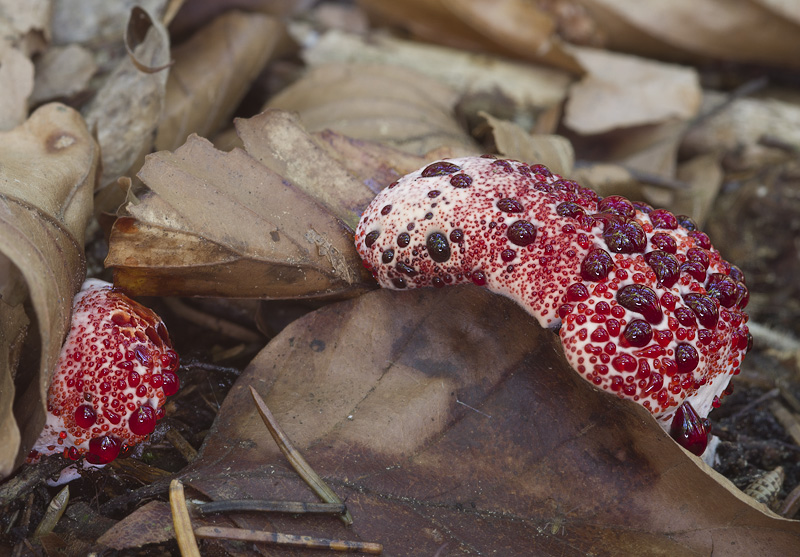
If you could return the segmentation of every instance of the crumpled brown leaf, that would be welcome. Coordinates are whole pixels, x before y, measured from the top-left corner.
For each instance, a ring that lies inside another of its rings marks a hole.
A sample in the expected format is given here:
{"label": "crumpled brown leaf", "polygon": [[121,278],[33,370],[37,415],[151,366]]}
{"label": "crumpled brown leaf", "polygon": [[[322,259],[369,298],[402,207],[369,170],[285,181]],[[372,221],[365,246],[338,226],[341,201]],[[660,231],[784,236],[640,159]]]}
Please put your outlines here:
{"label": "crumpled brown leaf", "polygon": [[231,515],[240,527],[381,542],[387,555],[432,555],[446,544],[446,554],[563,555],[635,555],[654,554],[707,555],[724,545],[726,555],[791,554],[800,536],[800,523],[776,518],[673,442],[643,408],[596,390],[567,366],[556,337],[511,301],[473,286],[400,292],[382,290],[323,308],[289,325],[251,363],[227,397],[197,461],[183,474],[183,481],[213,499],[254,498],[314,501],[306,485],[291,471],[258,416],[249,393],[250,385],[262,396],[291,440],[311,465],[347,503],[355,523],[345,531],[337,519]]}
{"label": "crumpled brown leaf", "polygon": [[156,150],[172,150],[178,148],[192,132],[207,138],[225,125],[258,74],[273,55],[279,39],[284,32],[279,20],[265,15],[232,11],[221,15],[172,51],[173,64],[167,78],[163,114],[159,123],[155,143]]}
{"label": "crumpled brown leaf", "polygon": [[583,135],[603,133],[611,130],[664,122],[674,119],[686,120],[695,115],[699,108],[702,96],[697,72],[692,68],[663,63],[627,55],[588,48],[570,47],[570,50],[587,74],[580,81],[572,86],[566,107],[564,125]]}
{"label": "crumpled brown leaf", "polygon": [[[69,325],[72,298],[84,278],[83,240],[85,228],[92,211],[92,197],[99,160],[99,150],[80,115],[66,106],[54,103],[40,107],[21,127],[0,134],[0,201],[2,208],[0,223],[0,292],[2,299],[0,322],[0,385],[0,428],[7,436],[0,455],[0,477],[7,475],[25,457],[44,424],[46,395],[52,371]],[[37,330],[28,330],[27,344],[21,347],[27,320],[36,325]],[[31,309],[33,314],[22,315],[19,308]],[[13,417],[8,409],[14,404]]]}
{"label": "crumpled brown leaf", "polygon": [[[304,188],[326,185],[333,190],[344,187],[338,200],[372,198],[368,189],[328,156],[325,166],[300,168],[298,176],[311,176],[301,187],[291,172],[277,173],[258,160],[262,152],[276,155],[267,146],[276,138],[291,135],[301,142],[300,147],[284,143],[284,148],[301,160],[315,154],[306,149],[310,136],[301,137],[291,122],[264,128],[262,117],[239,123],[247,150],[235,149],[228,153],[216,150],[207,140],[193,136],[173,154],[165,151],[149,156],[138,176],[152,190],[126,205],[126,212],[114,223],[106,265],[115,269],[115,283],[134,294],[181,295],[262,298],[287,298],[352,294],[368,287],[368,278],[353,246],[353,231],[324,204],[304,193]],[[348,179],[347,183],[337,182],[337,178]]]}

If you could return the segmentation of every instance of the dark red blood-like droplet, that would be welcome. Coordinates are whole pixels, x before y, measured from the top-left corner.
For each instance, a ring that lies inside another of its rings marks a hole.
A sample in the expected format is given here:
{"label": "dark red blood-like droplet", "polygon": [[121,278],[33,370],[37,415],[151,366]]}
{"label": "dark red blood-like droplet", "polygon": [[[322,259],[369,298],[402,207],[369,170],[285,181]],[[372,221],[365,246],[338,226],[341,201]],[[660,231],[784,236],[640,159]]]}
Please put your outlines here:
{"label": "dark red blood-like droplet", "polygon": [[679,343],[675,349],[675,359],[679,373],[688,373],[694,370],[699,365],[699,356],[695,348],[691,344]]}
{"label": "dark red blood-like droplet", "polygon": [[464,234],[462,230],[460,229],[455,229],[450,232],[450,233],[449,237],[451,242],[456,243],[460,243],[462,242],[464,238]]}
{"label": "dark red blood-like droplet", "polygon": [[405,280],[401,277],[394,277],[396,278],[392,278],[392,282],[395,288],[400,289],[406,288],[407,284]]}
{"label": "dark red blood-like droplet", "polygon": [[87,405],[81,405],[76,408],[74,416],[77,426],[87,429],[91,427],[96,421],[96,414],[93,408]]}
{"label": "dark red blood-like droplet", "polygon": [[165,395],[170,396],[176,394],[179,389],[180,385],[179,379],[175,373],[169,371],[165,371],[162,375],[162,389]]}
{"label": "dark red blood-like droplet", "polygon": [[683,325],[686,327],[696,327],[697,323],[696,318],[694,312],[690,308],[686,307],[680,307],[675,310],[675,316],[681,325]]}
{"label": "dark red blood-like droplet", "polygon": [[636,370],[637,366],[636,358],[627,354],[620,354],[611,360],[611,363],[615,370],[622,372],[632,372]]}
{"label": "dark red blood-like droplet", "polygon": [[572,202],[563,202],[556,206],[556,211],[559,216],[577,218],[581,216],[586,214],[584,209],[576,203]]}
{"label": "dark red blood-like droplet", "polygon": [[521,202],[517,200],[508,198],[502,198],[497,203],[497,208],[502,211],[506,213],[519,213],[524,212],[524,207]]}
{"label": "dark red blood-like droplet", "polygon": [[120,452],[120,443],[116,438],[107,435],[93,438],[89,441],[89,449],[85,459],[92,464],[106,464],[114,460]]}
{"label": "dark red blood-like droplet", "polygon": [[688,260],[700,263],[704,271],[709,267],[710,261],[709,253],[706,249],[698,248],[694,247],[687,250],[686,255]]}
{"label": "dark red blood-like droplet", "polygon": [[688,261],[681,264],[680,269],[681,272],[687,273],[696,280],[701,283],[705,281],[706,273],[705,269],[700,262]]}
{"label": "dark red blood-like droplet", "polygon": [[745,283],[745,278],[744,274],[738,266],[732,265],[730,271],[730,277],[738,282]]}
{"label": "dark red blood-like droplet", "polygon": [[737,299],[737,304],[736,304],[739,309],[744,309],[747,305],[749,301],[749,291],[745,285],[745,284],[741,282],[737,282],[737,290],[738,294]]}
{"label": "dark red blood-like droplet", "polygon": [[680,264],[678,260],[674,255],[662,250],[656,250],[645,254],[645,259],[648,264],[653,270],[659,282],[668,288],[674,285],[677,281],[680,275]]}
{"label": "dark red blood-like droplet", "polygon": [[536,238],[536,229],[534,225],[528,221],[524,220],[518,220],[509,226],[506,233],[508,238],[513,244],[524,247],[534,242]]}
{"label": "dark red blood-like droplet", "polygon": [[663,209],[655,209],[649,213],[649,217],[652,223],[654,228],[659,229],[657,228],[673,230],[677,228],[678,224],[678,220],[670,211]]}
{"label": "dark red blood-like droplet", "polygon": [[706,448],[708,441],[708,427],[706,421],[701,419],[689,402],[684,402],[677,410],[673,419],[670,430],[670,435],[682,446],[689,451],[698,456],[702,455]]}
{"label": "dark red blood-like droplet", "polygon": [[384,264],[388,264],[391,263],[394,258],[394,250],[390,248],[390,249],[385,250],[382,254],[382,255],[381,259]]}
{"label": "dark red blood-like droplet", "polygon": [[637,221],[607,221],[603,233],[603,237],[607,244],[610,251],[617,253],[643,253],[647,245],[647,239],[644,231]]}
{"label": "dark red blood-like droplet", "polygon": [[403,262],[399,262],[394,266],[398,271],[409,276],[413,276],[417,275],[417,270],[413,267]]}
{"label": "dark red blood-like droplet", "polygon": [[628,310],[642,314],[647,321],[653,324],[657,324],[661,321],[663,316],[658,297],[654,290],[642,284],[632,284],[621,287],[617,293],[616,298],[619,303]]}
{"label": "dark red blood-like droplet", "polygon": [[406,232],[404,232],[399,234],[396,241],[397,241],[397,245],[402,248],[408,246],[410,242],[410,235]]}
{"label": "dark red blood-like droplet", "polygon": [[481,270],[476,270],[471,273],[471,278],[473,283],[479,286],[482,286],[486,284],[486,277],[485,273]]}
{"label": "dark red blood-like droplet", "polygon": [[372,247],[372,246],[378,238],[380,236],[380,232],[376,230],[374,230],[370,232],[365,236],[365,244],[367,248]]}
{"label": "dark red blood-like droplet", "polygon": [[161,355],[161,360],[162,368],[170,371],[174,371],[178,368],[179,364],[179,358],[176,352],[172,350],[168,350]]}
{"label": "dark red blood-like droplet", "polygon": [[644,320],[634,319],[626,327],[623,333],[623,335],[630,345],[636,347],[643,347],[649,344],[653,337],[653,333],[651,325]]}
{"label": "dark red blood-like droplet", "polygon": [[516,251],[512,249],[505,249],[500,253],[501,259],[505,262],[509,262],[513,261],[516,257]]}
{"label": "dark red blood-like droplet", "polygon": [[677,253],[677,244],[675,239],[668,234],[662,233],[656,233],[651,238],[651,244],[657,249],[673,254]]}
{"label": "dark red blood-like droplet", "polygon": [[677,215],[676,217],[678,224],[684,228],[689,231],[694,231],[698,229],[696,222],[690,217],[686,215]]}
{"label": "dark red blood-like droplet", "polygon": [[472,178],[468,175],[461,173],[462,174],[457,174],[451,177],[450,182],[451,185],[456,188],[465,188],[470,186],[472,182]]}
{"label": "dark red blood-like droplet", "polygon": [[439,263],[443,263],[450,259],[451,255],[451,249],[447,238],[442,232],[433,232],[426,238],[426,246],[431,259]]}
{"label": "dark red blood-like droplet", "polygon": [[695,293],[688,293],[682,296],[684,303],[693,311],[701,325],[709,329],[713,329],[716,325],[719,317],[719,313],[717,305],[714,299],[706,295]]}
{"label": "dark red blood-like droplet", "polygon": [[623,217],[627,219],[632,218],[635,214],[635,209],[632,203],[624,197],[616,195],[612,195],[604,198],[599,202],[598,206],[599,212],[608,212]]}
{"label": "dark red blood-like droplet", "polygon": [[695,245],[701,248],[707,249],[711,249],[711,243],[709,237],[705,233],[698,231],[691,231],[688,235],[694,239]]}
{"label": "dark red blood-like droplet", "polygon": [[439,161],[429,165],[422,171],[421,176],[424,177],[432,177],[450,174],[460,171],[460,167],[452,163],[444,161]]}
{"label": "dark red blood-like droplet", "polygon": [[565,295],[567,302],[575,302],[584,301],[588,299],[589,295],[588,289],[583,284],[579,283],[574,283],[567,287]]}
{"label": "dark red blood-like droplet", "polygon": [[739,299],[739,292],[736,281],[724,274],[720,273],[712,273],[708,278],[706,285],[707,294],[719,300],[723,307],[729,308],[735,305]]}
{"label": "dark red blood-like droplet", "polygon": [[601,248],[595,248],[588,253],[581,264],[581,276],[584,280],[597,282],[605,279],[614,267],[614,261],[610,254]]}
{"label": "dark red blood-like droplet", "polygon": [[132,432],[136,435],[148,435],[154,430],[156,423],[156,411],[150,406],[146,405],[142,405],[135,411],[131,415],[129,419],[129,426]]}

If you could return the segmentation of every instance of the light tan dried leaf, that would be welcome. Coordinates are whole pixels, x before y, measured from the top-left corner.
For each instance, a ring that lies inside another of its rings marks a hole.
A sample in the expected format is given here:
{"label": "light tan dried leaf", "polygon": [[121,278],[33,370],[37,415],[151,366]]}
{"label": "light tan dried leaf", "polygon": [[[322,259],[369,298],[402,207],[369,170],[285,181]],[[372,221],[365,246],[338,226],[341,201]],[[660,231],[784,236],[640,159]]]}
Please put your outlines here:
{"label": "light tan dried leaf", "polygon": [[455,120],[454,110],[458,95],[452,89],[431,78],[406,68],[369,64],[341,64],[335,63],[314,67],[300,80],[269,101],[267,107],[298,112],[305,127],[311,132],[329,129],[356,139],[380,142],[416,154],[422,154],[439,147],[474,148],[474,142]]}
{"label": "light tan dried leaf", "polygon": [[565,125],[577,132],[585,135],[596,134],[616,129],[658,123],[672,119],[688,119],[697,113],[701,100],[701,91],[697,72],[691,68],[672,65],[627,55],[580,47],[570,47],[571,50],[586,72],[582,80],[572,86],[565,110]]}
{"label": "light tan dried leaf", "polygon": [[532,135],[515,123],[493,117],[489,114],[483,112],[479,114],[485,118],[491,128],[497,152],[504,156],[534,164],[543,164],[547,166],[554,172],[563,176],[568,177],[572,174],[575,155],[572,145],[568,139],[562,136],[540,134]]}
{"label": "light tan dried leaf", "polygon": [[236,121],[236,129],[245,146],[246,151],[259,162],[290,181],[298,188],[321,203],[352,229],[356,227],[360,212],[371,201],[375,194],[363,181],[358,180],[316,143],[299,122],[295,115],[276,109],[269,109],[261,114],[250,119]]}
{"label": "light tan dried leaf", "polygon": [[10,130],[25,121],[28,109],[28,100],[33,90],[34,65],[22,52],[15,48],[4,48],[4,45],[0,44],[0,103],[0,130]]}
{"label": "light tan dried leaf", "polygon": [[[87,123],[96,133],[102,150],[103,172],[100,182],[101,188],[116,183],[117,178],[128,173],[132,167],[138,168],[144,155],[152,149],[153,133],[161,116],[167,72],[147,73],[138,70],[131,58],[127,57],[121,61],[85,111]],[[147,15],[150,25],[146,38],[134,51],[140,63],[152,67],[166,66],[170,60],[168,32],[152,15]],[[137,7],[129,16],[138,18],[144,12]],[[111,210],[117,207],[104,207],[98,209]]]}
{"label": "light tan dried leaf", "polygon": [[[16,389],[14,383],[14,376],[17,369],[25,337],[28,331],[29,321],[22,304],[10,305],[0,298],[0,446],[8,449],[0,453],[0,479],[8,476],[13,468],[16,452],[16,448],[20,446],[20,430],[13,414],[13,407]],[[4,268],[11,264],[5,257],[0,255]]]}
{"label": "light tan dried leaf", "polygon": [[161,501],[150,501],[113,526],[97,539],[97,543],[118,550],[130,548],[137,548],[149,543],[162,543],[173,539],[175,534],[169,504]]}
{"label": "light tan dried leaf", "polygon": [[155,143],[156,150],[174,150],[182,144],[192,132],[202,136],[209,136],[228,123],[231,115],[260,71],[275,53],[275,48],[284,30],[278,20],[265,15],[233,11],[224,14],[196,32],[194,36],[174,49],[172,55],[174,61],[167,79],[163,114],[159,123]]}
{"label": "light tan dried leaf", "polygon": [[501,97],[507,109],[526,116],[562,102],[566,96],[567,88],[572,79],[569,73],[558,70],[512,62],[496,57],[476,54],[448,48],[397,39],[382,35],[373,35],[362,37],[337,31],[329,31],[306,47],[303,52],[303,58],[310,65],[314,66],[332,62],[355,62],[404,67],[426,75],[450,86],[461,96],[490,97]]}
{"label": "light tan dried leaf", "polygon": [[705,58],[710,57],[746,62],[757,62],[795,67],[800,66],[800,35],[797,24],[800,12],[797,2],[745,1],[732,3],[726,0],[674,0],[665,5],[659,2],[643,2],[636,0],[583,0],[582,4],[595,16],[596,22],[604,31],[610,48],[644,54],[655,54],[686,57],[686,53]]}
{"label": "light tan dried leaf", "polygon": [[30,100],[32,104],[39,104],[48,100],[68,98],[88,88],[89,81],[98,69],[91,51],[78,45],[74,44],[64,47],[51,47],[36,61],[34,87]]}
{"label": "light tan dried leaf", "polygon": [[[296,187],[285,177],[269,169],[245,151],[236,149],[228,153],[218,151],[206,140],[191,135],[186,144],[173,153],[161,152],[149,156],[138,176],[152,190],[138,202],[125,205],[129,215],[119,218],[112,229],[106,265],[114,268],[116,284],[136,294],[194,295],[224,297],[283,298],[340,295],[355,292],[365,287],[365,277],[353,244],[352,231],[323,206]],[[318,167],[315,174],[320,183],[334,174],[329,167]],[[305,154],[297,150],[292,158],[299,158]]]}
{"label": "light tan dried leaf", "polygon": [[[46,395],[51,374],[69,324],[72,298],[84,278],[83,242],[85,228],[92,211],[92,197],[99,160],[98,148],[78,112],[59,104],[49,104],[35,111],[23,125],[11,131],[0,134],[0,249],[3,277],[0,283],[2,297],[11,306],[31,307],[35,314],[26,317],[37,326],[37,335],[30,335],[25,350],[28,354],[39,354],[38,363],[35,357],[23,358],[20,370],[11,369],[16,359],[13,354],[23,324],[2,330],[9,337],[2,342],[7,368],[0,369],[3,384],[7,384],[9,377],[15,378],[17,392],[0,390],[0,408],[8,408],[7,396],[14,399],[16,427],[21,431],[18,446],[4,446],[0,454],[0,476],[5,475],[24,459],[44,424]],[[14,424],[2,422],[0,429],[14,428]]]}

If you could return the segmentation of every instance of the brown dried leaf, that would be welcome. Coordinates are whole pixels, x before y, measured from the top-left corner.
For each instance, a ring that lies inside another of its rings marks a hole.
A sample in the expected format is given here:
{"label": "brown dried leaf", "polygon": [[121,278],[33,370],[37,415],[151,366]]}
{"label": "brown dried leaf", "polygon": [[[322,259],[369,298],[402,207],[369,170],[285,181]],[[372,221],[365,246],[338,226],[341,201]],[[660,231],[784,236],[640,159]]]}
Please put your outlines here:
{"label": "brown dried leaf", "polygon": [[446,84],[456,91],[460,97],[472,97],[489,101],[499,111],[507,111],[525,118],[531,118],[543,110],[561,103],[565,97],[572,76],[563,71],[508,61],[504,59],[416,42],[406,41],[379,34],[363,37],[332,30],[310,43],[303,51],[303,57],[307,64],[314,66],[335,62],[369,63],[410,69]]}
{"label": "brown dried leaf", "polygon": [[[3,270],[0,291],[3,301],[3,324],[0,341],[1,382],[8,386],[10,377],[14,382],[14,389],[0,389],[1,431],[20,429],[19,443],[4,446],[0,456],[0,478],[6,475],[25,457],[44,424],[46,395],[51,373],[69,325],[72,298],[84,278],[83,240],[85,228],[92,211],[92,195],[100,152],[78,112],[58,104],[49,104],[39,109],[21,126],[9,132],[0,133],[0,198],[3,208],[0,224],[0,266]],[[19,307],[31,308],[35,314],[26,316],[37,328],[26,344],[19,369],[15,369],[25,325]],[[8,415],[9,400],[14,401],[14,417]]]}
{"label": "brown dried leaf", "polygon": [[172,518],[169,504],[159,501],[150,501],[113,526],[97,539],[98,544],[118,550],[137,548],[150,543],[161,543],[166,542],[174,538],[174,529],[172,523]]}
{"label": "brown dried leaf", "polygon": [[658,123],[673,119],[685,120],[695,115],[699,108],[702,96],[697,73],[693,69],[606,51],[571,46],[571,51],[580,63],[586,73],[582,80],[572,86],[565,111],[565,125],[583,135],[603,133],[614,129]]}
{"label": "brown dried leaf", "polygon": [[175,48],[172,53],[174,61],[167,80],[163,114],[159,124],[155,144],[156,150],[175,150],[193,133],[208,137],[229,122],[231,116],[256,77],[274,53],[279,39],[284,32],[279,20],[265,15],[232,11],[225,13],[195,33],[193,37]]}
{"label": "brown dried leaf", "polygon": [[634,0],[581,0],[583,4],[595,18],[595,22],[605,33],[610,48],[657,57],[686,58],[688,52],[696,58],[710,57],[743,62],[757,62],[795,67],[799,66],[800,35],[797,25],[800,17],[796,2],[782,2],[775,0],[761,0],[731,3],[724,0],[675,0],[666,5],[654,2],[642,2]]}
{"label": "brown dried leaf", "polygon": [[606,554],[613,555],[706,555],[723,546],[727,555],[790,554],[800,533],[800,524],[760,511],[732,486],[674,443],[642,407],[595,390],[567,366],[555,334],[542,328],[511,301],[472,286],[399,292],[381,290],[319,310],[290,324],[251,363],[227,397],[200,455],[182,480],[213,499],[254,498],[312,501],[314,497],[286,464],[250,401],[249,386],[255,387],[302,455],[346,502],[355,522],[346,532],[335,519],[231,516],[239,526],[381,542],[389,555],[431,555],[447,543],[447,554],[564,555]]}
{"label": "brown dried leaf", "polygon": [[543,164],[547,166],[554,172],[563,176],[568,177],[572,174],[575,156],[574,150],[569,140],[563,136],[548,134],[540,134],[532,135],[513,122],[496,118],[482,111],[480,115],[486,120],[492,131],[494,143],[498,153],[510,158],[527,162],[533,164]]}
{"label": "brown dried leaf", "polygon": [[580,71],[573,58],[562,47],[561,40],[555,32],[555,24],[550,15],[538,8],[536,4],[523,0],[408,0],[400,3],[389,0],[360,0],[360,4],[374,17],[408,29],[411,33],[426,40],[471,51],[490,52],[541,62],[576,72]]}
{"label": "brown dried leaf", "polygon": [[353,138],[379,142],[416,154],[423,154],[433,149],[445,146],[474,150],[474,142],[455,120],[454,109],[458,99],[455,91],[435,80],[412,70],[391,66],[367,64],[334,64],[314,66],[302,79],[285,89],[268,102],[267,107],[297,112],[306,129],[313,132],[329,129]]}
{"label": "brown dried leaf", "polygon": [[276,109],[268,109],[261,114],[249,119],[235,121],[237,132],[247,152],[263,165],[292,182],[301,190],[322,204],[352,229],[356,228],[361,210],[369,204],[375,193],[366,183],[350,174],[347,169],[317,144],[300,123],[296,115]]}
{"label": "brown dried leaf", "polygon": [[[151,155],[138,175],[151,190],[138,202],[126,203],[127,216],[119,217],[112,230],[106,265],[114,268],[116,284],[136,294],[215,296],[219,297],[284,298],[339,295],[365,288],[363,268],[353,246],[353,233],[329,211],[283,176],[267,168],[245,151],[220,152],[204,139],[192,135],[186,143],[174,153],[162,152]],[[319,168],[320,175],[329,169]]]}
{"label": "brown dried leaf", "polygon": [[[124,58],[108,78],[91,103],[85,111],[87,123],[91,129],[95,129],[102,152],[103,172],[100,182],[101,186],[115,185],[117,178],[126,174],[133,167],[139,168],[141,159],[152,149],[153,135],[162,111],[167,70],[154,73],[141,72],[136,64],[151,67],[164,67],[170,60],[168,32],[160,23],[140,8],[131,11],[130,17],[137,19],[143,17],[150,22],[145,38],[135,49],[136,63],[129,57]],[[110,201],[108,206],[100,209],[113,211],[117,207]]]}

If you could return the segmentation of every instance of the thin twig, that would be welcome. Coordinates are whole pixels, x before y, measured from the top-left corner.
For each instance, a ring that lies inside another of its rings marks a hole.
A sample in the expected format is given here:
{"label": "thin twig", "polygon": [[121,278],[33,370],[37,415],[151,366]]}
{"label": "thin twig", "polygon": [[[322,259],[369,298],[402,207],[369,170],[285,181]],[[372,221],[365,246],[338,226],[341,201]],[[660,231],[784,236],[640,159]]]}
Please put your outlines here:
{"label": "thin twig", "polygon": [[[333,490],[324,482],[292,444],[275,419],[273,415],[263,400],[251,385],[250,390],[260,415],[270,433],[281,451],[298,474],[325,503],[342,504],[344,503]],[[339,517],[347,526],[354,522],[348,510]]]}
{"label": "thin twig", "polygon": [[230,528],[210,526],[211,527],[198,527],[195,531],[195,535],[200,538],[214,538],[261,543],[270,543],[299,548],[325,549],[339,551],[357,551],[372,554],[382,554],[383,545],[377,543],[319,538],[314,537],[279,533],[249,529]]}
{"label": "thin twig", "polygon": [[192,307],[177,298],[165,298],[164,302],[172,312],[186,320],[227,337],[233,339],[249,344],[263,343],[265,340],[263,336],[253,330],[222,318],[208,314]]}
{"label": "thin twig", "polygon": [[271,512],[297,514],[315,513],[326,514],[343,514],[346,510],[346,506],[342,504],[296,502],[290,501],[256,500],[222,500],[210,502],[192,502],[192,509],[199,514],[204,515],[229,512]]}
{"label": "thin twig", "polygon": [[175,535],[180,551],[182,557],[200,557],[200,553],[192,526],[191,521],[185,499],[183,485],[180,480],[175,479],[170,483],[169,494],[170,506],[172,514]]}
{"label": "thin twig", "polygon": [[189,463],[193,462],[197,458],[198,453],[180,433],[180,432],[173,428],[169,428],[166,433],[165,436],[167,440],[174,448],[180,452],[184,459]]}
{"label": "thin twig", "polygon": [[764,402],[780,395],[780,389],[774,388],[755,399],[731,415],[731,419],[736,419],[749,412]]}

